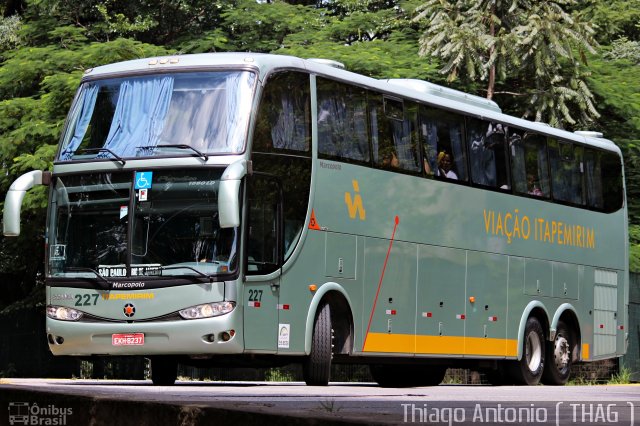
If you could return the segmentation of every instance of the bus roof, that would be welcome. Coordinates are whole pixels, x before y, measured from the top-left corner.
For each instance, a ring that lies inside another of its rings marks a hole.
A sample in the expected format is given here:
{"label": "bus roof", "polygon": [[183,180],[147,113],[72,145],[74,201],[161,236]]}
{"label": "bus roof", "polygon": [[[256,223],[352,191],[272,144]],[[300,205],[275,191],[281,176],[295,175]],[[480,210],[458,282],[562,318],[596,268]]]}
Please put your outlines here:
{"label": "bus roof", "polygon": [[279,69],[296,69],[303,70],[319,75],[333,78],[364,87],[377,90],[387,94],[407,98],[484,119],[493,120],[546,135],[572,141],[621,154],[620,148],[611,141],[598,136],[595,132],[580,132],[574,133],[552,127],[545,123],[534,122],[503,114],[496,102],[424,81],[411,79],[401,79],[381,80],[348,71],[331,65],[331,61],[307,60],[291,56],[268,54],[235,52],[237,53],[212,53],[166,56],[132,60],[97,67],[86,70],[83,81],[130,74],[149,73],[163,73],[176,71],[199,70],[231,67],[258,70],[261,80],[272,71]]}

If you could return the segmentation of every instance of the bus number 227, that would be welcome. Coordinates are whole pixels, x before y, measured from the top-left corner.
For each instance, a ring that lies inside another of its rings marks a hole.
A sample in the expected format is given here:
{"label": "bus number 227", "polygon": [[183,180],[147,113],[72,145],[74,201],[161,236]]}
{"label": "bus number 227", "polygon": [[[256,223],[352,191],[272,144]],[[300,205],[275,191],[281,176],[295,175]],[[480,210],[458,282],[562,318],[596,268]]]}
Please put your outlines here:
{"label": "bus number 227", "polygon": [[248,301],[255,301],[260,302],[262,297],[263,291],[264,290],[257,290],[249,289],[249,297]]}

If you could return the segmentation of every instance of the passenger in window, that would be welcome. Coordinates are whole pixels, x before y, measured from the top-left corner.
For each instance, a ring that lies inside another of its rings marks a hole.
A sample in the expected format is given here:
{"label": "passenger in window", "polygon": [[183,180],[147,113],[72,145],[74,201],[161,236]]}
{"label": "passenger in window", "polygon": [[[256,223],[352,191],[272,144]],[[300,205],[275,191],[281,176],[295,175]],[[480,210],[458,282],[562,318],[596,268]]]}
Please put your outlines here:
{"label": "passenger in window", "polygon": [[543,193],[539,187],[538,181],[537,177],[532,174],[528,174],[527,177],[527,183],[528,193],[529,195],[540,196],[538,197],[543,196]]}
{"label": "passenger in window", "polygon": [[389,152],[385,154],[382,158],[381,166],[385,167],[397,168],[400,166],[400,162],[395,152],[393,151],[389,151]]}
{"label": "passenger in window", "polygon": [[437,128],[434,122],[425,122],[422,126],[422,132],[424,136],[423,146],[424,148],[424,165],[425,171],[428,175],[432,176],[437,169],[437,149],[438,141]]}
{"label": "passenger in window", "polygon": [[381,167],[388,168],[400,168],[400,162],[395,148],[391,142],[385,140],[381,142],[381,146],[379,149],[379,163]]}
{"label": "passenger in window", "polygon": [[452,160],[450,155],[445,151],[441,151],[438,155],[438,168],[437,175],[442,176],[449,179],[457,180],[459,178],[456,174],[452,169]]}

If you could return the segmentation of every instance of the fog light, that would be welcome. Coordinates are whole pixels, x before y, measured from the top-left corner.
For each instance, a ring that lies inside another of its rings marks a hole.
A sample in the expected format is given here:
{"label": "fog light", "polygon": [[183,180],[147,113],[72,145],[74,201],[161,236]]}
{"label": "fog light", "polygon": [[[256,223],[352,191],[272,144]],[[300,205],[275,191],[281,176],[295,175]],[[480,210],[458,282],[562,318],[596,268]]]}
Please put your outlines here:
{"label": "fog light", "polygon": [[64,338],[60,336],[56,336],[55,340],[57,344],[61,345],[62,344],[64,343]]}
{"label": "fog light", "polygon": [[53,336],[50,334],[47,335],[48,341],[51,345],[55,344],[55,342]]}
{"label": "fog light", "polygon": [[215,337],[214,334],[210,334],[203,336],[203,340],[207,342],[211,343],[215,341]]}
{"label": "fog light", "polygon": [[221,337],[222,341],[226,342],[230,340],[231,339],[231,335],[226,331],[221,333]]}

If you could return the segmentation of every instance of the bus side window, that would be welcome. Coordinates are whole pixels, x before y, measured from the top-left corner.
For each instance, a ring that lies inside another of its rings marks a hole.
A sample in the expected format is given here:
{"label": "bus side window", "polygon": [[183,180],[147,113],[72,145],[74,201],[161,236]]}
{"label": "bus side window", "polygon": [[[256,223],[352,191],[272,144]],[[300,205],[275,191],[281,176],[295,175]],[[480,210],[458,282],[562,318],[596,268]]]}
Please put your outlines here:
{"label": "bus side window", "polygon": [[604,205],[602,178],[601,153],[591,149],[585,149],[584,154],[585,191],[586,199],[586,204],[590,207],[598,209],[603,209]]}
{"label": "bus side window", "polygon": [[602,185],[603,191],[603,210],[606,212],[613,212],[618,210],[623,207],[624,196],[621,159],[618,155],[611,152],[599,152],[600,160]]}
{"label": "bus side window", "polygon": [[293,251],[301,235],[308,206],[311,174],[311,121],[310,78],[308,74],[289,71],[269,75],[262,97],[254,130],[252,160],[255,171],[278,177],[282,185],[284,194],[282,238],[286,255],[285,261]]}
{"label": "bus side window", "polygon": [[472,181],[477,184],[503,190],[510,190],[511,186],[509,172],[507,165],[506,147],[508,139],[508,127],[500,123],[483,121],[476,119],[469,119],[467,123],[467,138],[469,149]]}
{"label": "bus side window", "polygon": [[552,189],[554,199],[560,201],[578,205],[583,205],[583,171],[582,154],[583,148],[564,141],[550,140],[548,146],[551,175]]}
{"label": "bus side window", "polygon": [[254,136],[253,148],[255,152],[290,151],[310,153],[311,131],[310,96],[308,75],[290,72],[283,72],[269,77],[265,87],[260,106]]}
{"label": "bus side window", "polygon": [[615,153],[584,148],[584,178],[586,203],[588,207],[607,212],[614,212],[622,207],[623,197],[621,167],[620,159]]}
{"label": "bus side window", "polygon": [[280,241],[281,217],[280,210],[282,195],[280,188],[275,179],[255,174],[247,179],[248,187],[249,213],[247,230],[248,230],[246,249],[247,263],[247,274],[267,274],[276,270],[280,262]]}
{"label": "bus side window", "polygon": [[374,163],[382,168],[401,170],[417,173],[421,170],[417,140],[417,105],[397,99],[387,98],[372,92],[370,99],[370,114]]}
{"label": "bus side window", "polygon": [[549,198],[550,192],[546,146],[546,138],[540,135],[524,132],[518,129],[511,129],[509,139],[509,147],[511,158],[512,179],[514,188],[517,193],[531,195],[537,197]]}
{"label": "bus side window", "polygon": [[324,79],[318,77],[317,81],[318,101],[318,153],[325,158],[333,158],[344,161],[359,162],[369,162],[369,150],[366,115],[366,93],[363,89]]}
{"label": "bus side window", "polygon": [[[427,175],[434,175],[444,178],[466,181],[467,175],[466,156],[464,142],[464,121],[463,117],[453,113],[433,108],[421,107],[420,112],[421,119],[422,143],[424,151],[424,165]],[[442,167],[444,159],[446,164],[443,171]]]}

